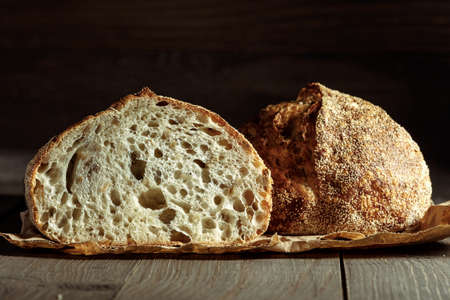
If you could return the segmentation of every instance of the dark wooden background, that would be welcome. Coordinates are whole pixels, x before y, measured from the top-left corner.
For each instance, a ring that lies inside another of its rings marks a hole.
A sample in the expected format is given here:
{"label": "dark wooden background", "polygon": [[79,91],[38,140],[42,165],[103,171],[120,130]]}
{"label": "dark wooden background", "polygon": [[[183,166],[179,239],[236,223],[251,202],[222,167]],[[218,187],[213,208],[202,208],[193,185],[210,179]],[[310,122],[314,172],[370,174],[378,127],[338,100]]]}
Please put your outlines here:
{"label": "dark wooden background", "polygon": [[[220,114],[234,126],[238,126],[255,115],[258,110],[268,104],[295,98],[298,90],[310,81],[319,81],[332,88],[362,97],[383,107],[396,120],[406,128],[420,145],[430,166],[434,187],[434,197],[440,201],[450,199],[450,156],[445,144],[449,138],[450,11],[450,1],[161,1],[17,1],[3,0],[0,5],[0,88],[1,94],[0,125],[2,136],[0,140],[1,168],[0,175],[13,182],[23,171],[23,167],[34,151],[62,129],[86,115],[103,109],[126,94],[137,91],[144,86],[149,86],[158,93],[202,105]],[[12,163],[10,157],[16,157],[17,163]]]}

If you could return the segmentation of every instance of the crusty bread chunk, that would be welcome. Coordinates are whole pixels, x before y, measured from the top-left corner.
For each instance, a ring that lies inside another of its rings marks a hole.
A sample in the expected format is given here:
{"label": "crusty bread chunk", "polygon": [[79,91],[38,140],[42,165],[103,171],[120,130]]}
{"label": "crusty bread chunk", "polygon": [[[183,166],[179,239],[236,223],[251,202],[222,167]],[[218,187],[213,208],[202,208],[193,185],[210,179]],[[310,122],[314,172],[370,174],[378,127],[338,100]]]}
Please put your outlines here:
{"label": "crusty bread chunk", "polygon": [[270,219],[271,203],[271,181],[270,172],[249,142],[238,132],[217,115],[203,108],[173,99],[156,95],[147,88],[138,94],[128,96],[105,111],[88,117],[51,140],[37,154],[28,166],[25,180],[27,201],[32,221],[40,232],[52,240],[65,244],[82,243],[97,245],[177,245],[185,243],[208,243],[214,245],[234,244],[252,240],[266,231]]}
{"label": "crusty bread chunk", "polygon": [[271,170],[274,182],[273,197],[273,209],[268,231],[286,234],[324,234],[339,231],[351,231],[369,234],[386,231],[391,232],[401,231],[416,225],[431,204],[431,185],[428,168],[418,146],[404,129],[390,118],[386,112],[379,107],[361,99],[329,89],[317,83],[313,83],[301,90],[296,102],[287,102],[268,106],[260,112],[258,120],[245,125],[241,130],[253,144]]}

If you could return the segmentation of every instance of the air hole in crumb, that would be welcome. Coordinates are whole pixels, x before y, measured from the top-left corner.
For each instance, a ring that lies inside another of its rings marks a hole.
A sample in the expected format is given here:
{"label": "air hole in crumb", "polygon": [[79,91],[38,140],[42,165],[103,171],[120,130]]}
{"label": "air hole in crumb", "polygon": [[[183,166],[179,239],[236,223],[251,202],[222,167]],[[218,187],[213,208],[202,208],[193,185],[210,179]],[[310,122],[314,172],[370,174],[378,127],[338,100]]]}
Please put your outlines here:
{"label": "air hole in crumb", "polygon": [[254,159],[253,162],[253,166],[254,164],[255,168],[259,168],[262,167],[262,161],[259,159]]}
{"label": "air hole in crumb", "polygon": [[187,235],[181,232],[174,230],[172,230],[171,233],[170,240],[174,242],[176,242],[189,243],[191,240],[191,238]]}
{"label": "air hole in crumb", "polygon": [[211,182],[209,170],[208,168],[204,168],[203,170],[202,168],[202,180],[204,183],[208,183]]}
{"label": "air hole in crumb", "polygon": [[40,219],[40,222],[43,223],[47,222],[49,218],[49,214],[50,213],[46,212],[44,213],[43,213]]}
{"label": "air hole in crumb", "polygon": [[177,168],[180,169],[182,169],[183,165],[179,162],[177,164]]}
{"label": "air hole in crumb", "polygon": [[55,183],[56,183],[61,176],[61,170],[57,167],[56,163],[53,163],[50,169],[49,168],[45,174],[50,178],[50,183],[54,184]]}
{"label": "air hole in crumb", "polygon": [[118,214],[119,215],[115,215],[113,219],[113,223],[116,225],[120,223],[122,220],[122,216]]}
{"label": "air hole in crumb", "polygon": [[189,143],[185,141],[182,142],[182,147],[186,149],[191,149],[192,147],[193,146]]}
{"label": "air hole in crumb", "polygon": [[156,105],[162,107],[163,106],[167,106],[168,104],[168,102],[166,101],[161,101],[157,103],[156,104]]}
{"label": "air hole in crumb", "polygon": [[216,223],[211,218],[207,218],[202,220],[202,224],[203,228],[209,229],[213,229],[216,228]]}
{"label": "air hole in crumb", "polygon": [[126,140],[131,144],[134,144],[135,142],[134,138],[130,137]]}
{"label": "air hole in crumb", "polygon": [[202,168],[202,169],[206,167],[206,164],[202,161],[198,159],[195,159],[194,162],[195,163],[201,168]]}
{"label": "air hole in crumb", "polygon": [[194,150],[190,149],[186,150],[187,153],[193,155],[197,154],[196,153]]}
{"label": "air hole in crumb", "polygon": [[80,203],[78,198],[75,194],[72,198],[72,203],[77,207],[81,207],[81,203]]}
{"label": "air hole in crumb", "polygon": [[131,126],[130,129],[130,130],[135,132],[137,128],[137,125],[135,124]]}
{"label": "air hole in crumb", "polygon": [[259,206],[257,202],[254,202],[252,205],[253,210],[257,211],[259,208]]}
{"label": "air hole in crumb", "polygon": [[96,127],[95,132],[97,134],[99,134],[102,128],[102,127],[100,124]]}
{"label": "air hole in crumb", "polygon": [[179,226],[179,229],[185,232],[190,235],[191,234],[191,230],[189,229],[190,228],[184,225],[180,225],[182,226]]}
{"label": "air hole in crumb", "polygon": [[209,149],[210,148],[206,145],[202,144],[200,147],[200,148],[203,152],[207,152]]}
{"label": "air hole in crumb", "polygon": [[[197,114],[196,117],[196,119],[200,122],[205,124],[209,122],[209,117],[205,114]],[[194,125],[195,127],[197,123],[194,123]],[[201,126],[202,126],[202,124],[198,124]]]}
{"label": "air hole in crumb", "polygon": [[78,160],[78,156],[75,152],[69,162],[66,172],[66,188],[69,193],[72,193],[72,189],[71,191],[74,181],[74,173],[76,164]]}
{"label": "air hole in crumb", "polygon": [[232,148],[232,144],[227,141],[228,140],[222,139],[218,142],[218,143],[227,150],[231,150]]}
{"label": "air hole in crumb", "polygon": [[233,209],[239,212],[243,212],[245,209],[244,205],[243,204],[240,199],[239,199],[235,197],[233,199]]}
{"label": "air hole in crumb", "polygon": [[214,198],[214,202],[217,206],[218,205],[222,204],[223,200],[223,197],[219,195],[216,195]]}
{"label": "air hole in crumb", "polygon": [[258,212],[257,212],[256,216],[256,220],[258,223],[262,223],[265,219],[266,217],[264,213]]}
{"label": "air hole in crumb", "polygon": [[194,187],[195,191],[196,191],[201,194],[206,192],[205,191],[205,190],[199,187],[200,186],[196,186]]}
{"label": "air hole in crumb", "polygon": [[154,174],[154,179],[158,186],[159,185],[161,184],[161,175],[162,175],[160,170],[157,170],[155,176]]}
{"label": "air hole in crumb", "polygon": [[111,190],[110,194],[110,198],[114,205],[119,206],[121,203],[121,198],[120,194],[117,190],[113,189],[114,190]]}
{"label": "air hole in crumb", "polygon": [[137,180],[141,180],[144,177],[146,165],[146,161],[137,159],[138,155],[134,152],[132,152],[131,155],[131,164],[130,169],[133,175]]}
{"label": "air hole in crumb", "polygon": [[173,203],[183,209],[185,213],[189,213],[191,208],[190,204],[183,202],[173,201]]}
{"label": "air hole in crumb", "polygon": [[230,226],[227,226],[223,232],[222,233],[221,238],[222,240],[226,240],[230,238],[232,234]]}
{"label": "air hole in crumb", "polygon": [[47,169],[48,165],[47,163],[41,163],[38,169],[38,172],[41,173],[45,171]]}
{"label": "air hole in crumb", "polygon": [[241,175],[241,176],[245,177],[244,176],[248,175],[248,173],[249,173],[247,168],[245,167],[241,167],[239,170],[239,171]]}
{"label": "air hole in crumb", "polygon": [[83,211],[79,208],[75,208],[72,213],[72,218],[75,220],[79,220],[81,216],[82,212]]}
{"label": "air hole in crumb", "polygon": [[60,221],[58,222],[57,226],[60,228],[64,227],[67,223],[67,221],[66,217],[62,216],[64,217],[61,217]]}
{"label": "air hole in crumb", "polygon": [[159,125],[159,123],[155,121],[151,121],[148,123],[148,127],[158,127]]}
{"label": "air hole in crumb", "polygon": [[246,210],[246,212],[249,216],[250,221],[251,220],[254,214],[254,212],[252,208],[250,207],[249,206]]}
{"label": "air hole in crumb", "polygon": [[169,119],[169,124],[174,125],[178,125],[178,122],[172,119]]}
{"label": "air hole in crumb", "polygon": [[234,178],[230,175],[226,175],[226,178],[230,181]]}
{"label": "air hole in crumb", "polygon": [[185,197],[187,195],[187,191],[185,189],[181,189],[180,192],[181,196]]}
{"label": "air hole in crumb", "polygon": [[63,205],[67,202],[68,198],[68,194],[65,192],[64,192],[61,198],[61,205]]}
{"label": "air hole in crumb", "polygon": [[175,186],[171,185],[170,184],[167,188],[170,193],[175,194],[177,193],[177,190]]}
{"label": "air hole in crumb", "polygon": [[246,204],[250,206],[253,202],[254,200],[254,195],[252,191],[248,189],[244,191],[243,196],[245,198]]}
{"label": "air hole in crumb", "polygon": [[165,209],[160,215],[159,218],[163,223],[168,224],[174,219],[176,215],[176,211],[174,209],[168,208],[169,209]]}
{"label": "air hole in crumb", "polygon": [[98,231],[98,235],[100,236],[104,236],[105,233],[103,228],[100,228]]}
{"label": "air hole in crumb", "polygon": [[200,130],[211,136],[216,136],[222,134],[221,131],[219,131],[215,129],[208,127],[206,128],[201,128]]}
{"label": "air hole in crumb", "polygon": [[145,151],[145,149],[146,149],[144,144],[142,143],[141,142],[138,146],[141,151]]}
{"label": "air hole in crumb", "polygon": [[163,155],[162,151],[159,149],[155,149],[154,152],[154,156],[157,158],[161,158]]}
{"label": "air hole in crumb", "polygon": [[119,118],[114,117],[113,121],[112,119],[112,124],[116,126],[118,126],[120,123],[118,119]]}
{"label": "air hole in crumb", "polygon": [[174,172],[174,177],[175,179],[179,179],[181,176],[181,171],[178,170]]}
{"label": "air hole in crumb", "polygon": [[234,214],[231,210],[227,209],[223,209],[220,215],[223,221],[230,224],[233,224],[236,219],[235,215]]}
{"label": "air hole in crumb", "polygon": [[147,130],[143,132],[142,135],[143,136],[149,136],[150,135],[150,131]]}
{"label": "air hole in crumb", "polygon": [[158,188],[154,188],[142,193],[139,197],[139,202],[141,206],[145,208],[149,208],[155,210],[161,209],[167,206],[165,197],[161,190]]}

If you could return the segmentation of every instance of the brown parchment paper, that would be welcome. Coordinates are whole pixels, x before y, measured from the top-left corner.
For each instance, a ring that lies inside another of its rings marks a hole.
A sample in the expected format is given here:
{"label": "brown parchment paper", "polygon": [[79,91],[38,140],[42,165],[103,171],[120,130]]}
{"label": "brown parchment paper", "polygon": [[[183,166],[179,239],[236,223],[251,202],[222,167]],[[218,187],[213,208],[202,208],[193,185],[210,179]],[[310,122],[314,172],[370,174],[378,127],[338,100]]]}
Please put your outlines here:
{"label": "brown parchment paper", "polygon": [[355,248],[369,248],[386,247],[424,243],[441,240],[450,236],[450,201],[438,205],[434,205],[430,207],[415,230],[397,233],[380,233],[368,236],[355,232],[337,232],[326,235],[298,236],[264,235],[255,240],[244,245],[221,247],[204,244],[187,243],[181,246],[163,246],[130,244],[125,246],[92,243],[62,244],[51,241],[38,232],[29,220],[26,212],[21,213],[22,229],[20,234],[0,233],[10,243],[23,248],[42,248],[55,249],[72,254],[91,255],[105,253],[190,253],[217,254],[247,251],[258,252],[272,252],[297,253],[322,248],[344,249]]}

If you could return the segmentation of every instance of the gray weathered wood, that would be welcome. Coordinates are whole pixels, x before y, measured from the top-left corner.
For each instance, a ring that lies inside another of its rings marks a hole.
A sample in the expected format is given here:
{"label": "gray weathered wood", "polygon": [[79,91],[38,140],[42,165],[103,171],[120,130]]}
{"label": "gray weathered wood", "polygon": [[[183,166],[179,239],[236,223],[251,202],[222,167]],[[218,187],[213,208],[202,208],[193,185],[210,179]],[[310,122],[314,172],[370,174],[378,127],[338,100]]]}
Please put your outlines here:
{"label": "gray weathered wood", "polygon": [[199,256],[186,259],[175,259],[141,260],[135,266],[126,283],[114,299],[140,299],[145,297],[149,299],[292,299],[302,298],[307,299],[341,299],[342,295],[338,253],[329,254],[301,255],[288,255],[266,254],[255,254],[234,255],[205,257]]}
{"label": "gray weathered wood", "polygon": [[410,247],[361,251],[343,252],[348,299],[380,299],[384,300],[395,299],[450,299],[450,237],[442,242]]}
{"label": "gray weathered wood", "polygon": [[38,251],[36,254],[17,250],[13,256],[0,254],[0,299],[7,299],[112,299],[122,286],[127,275],[137,262],[133,259],[117,259],[113,260],[106,258],[94,259],[96,258],[72,257],[60,255],[52,255],[47,252]]}

